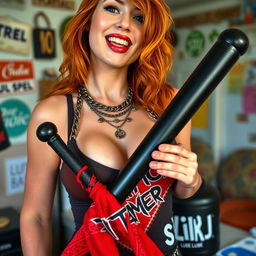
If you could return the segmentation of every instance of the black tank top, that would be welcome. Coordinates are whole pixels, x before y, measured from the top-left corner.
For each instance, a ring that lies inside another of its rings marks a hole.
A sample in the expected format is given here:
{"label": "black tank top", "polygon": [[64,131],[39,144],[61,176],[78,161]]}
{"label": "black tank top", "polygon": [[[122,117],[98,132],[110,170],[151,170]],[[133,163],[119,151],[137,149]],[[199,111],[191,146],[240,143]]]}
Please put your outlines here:
{"label": "black tank top", "polygon": [[[147,233],[158,246],[165,255],[172,255],[172,254],[177,246],[177,242],[175,238],[174,231],[172,207],[172,189],[169,189],[167,193],[164,201],[159,208],[158,214],[154,219],[154,221]],[[80,184],[76,182],[76,176],[65,163],[61,166],[60,177],[68,194],[72,212],[74,217],[75,225],[77,230],[82,226],[84,215],[90,206],[92,202],[86,191],[81,188]],[[75,139],[68,139],[67,146],[71,151],[75,153],[78,157],[95,175],[98,180],[107,186],[113,183],[119,172],[119,170],[103,165],[92,159],[84,155],[79,149]],[[70,137],[71,130],[74,117],[74,109],[72,95],[68,93],[67,97],[68,115],[68,138]],[[134,255],[123,248],[119,246],[120,256],[130,256]]]}

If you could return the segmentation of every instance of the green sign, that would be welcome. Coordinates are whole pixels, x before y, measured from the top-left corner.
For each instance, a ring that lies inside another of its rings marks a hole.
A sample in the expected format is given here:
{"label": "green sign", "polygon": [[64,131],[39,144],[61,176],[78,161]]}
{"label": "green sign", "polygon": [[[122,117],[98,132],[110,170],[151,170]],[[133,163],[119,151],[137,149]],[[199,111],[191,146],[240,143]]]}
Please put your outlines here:
{"label": "green sign", "polygon": [[219,34],[217,30],[215,29],[213,29],[208,36],[210,41],[210,42],[214,42],[218,36]]}
{"label": "green sign", "polygon": [[0,106],[2,113],[5,126],[6,129],[9,137],[16,137],[21,135],[25,133],[27,128],[31,113],[31,112],[28,106],[23,102],[19,100],[15,99],[8,99],[1,103]]}
{"label": "green sign", "polygon": [[202,32],[201,32],[197,30],[194,30],[187,36],[185,44],[186,52],[192,57],[196,57],[200,56],[203,51],[205,48],[205,38]]}

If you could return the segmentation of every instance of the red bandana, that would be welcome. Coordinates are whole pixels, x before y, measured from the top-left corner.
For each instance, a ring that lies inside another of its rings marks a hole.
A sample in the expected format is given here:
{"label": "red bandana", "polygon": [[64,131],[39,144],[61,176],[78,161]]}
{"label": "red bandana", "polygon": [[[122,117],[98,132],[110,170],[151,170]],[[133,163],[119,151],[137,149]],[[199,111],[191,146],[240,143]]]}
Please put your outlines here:
{"label": "red bandana", "polygon": [[[94,202],[85,214],[83,225],[76,233],[63,252],[62,256],[81,256],[89,252],[93,256],[120,256],[116,245],[116,241],[125,247],[131,249],[136,256],[164,256],[160,250],[148,236],[145,231],[149,229],[152,224],[160,206],[164,201],[165,196],[172,183],[171,179],[160,176],[154,170],[150,170],[140,182],[128,198],[121,206],[112,194],[107,190],[105,186],[98,182],[92,187],[86,188]],[[90,186],[95,182],[95,176],[91,179]],[[83,168],[78,176],[87,168]]]}

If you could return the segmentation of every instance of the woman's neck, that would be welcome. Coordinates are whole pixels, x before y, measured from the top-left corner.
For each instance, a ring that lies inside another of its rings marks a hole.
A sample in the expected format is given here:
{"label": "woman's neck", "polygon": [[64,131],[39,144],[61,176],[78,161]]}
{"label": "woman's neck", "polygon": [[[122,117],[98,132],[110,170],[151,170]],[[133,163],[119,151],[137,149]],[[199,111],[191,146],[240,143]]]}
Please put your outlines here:
{"label": "woman's neck", "polygon": [[98,68],[91,69],[89,73],[88,80],[87,88],[92,97],[100,101],[111,102],[118,102],[123,100],[127,96],[128,90],[127,73],[128,69],[126,68],[121,69],[105,68],[100,68],[96,67]]}

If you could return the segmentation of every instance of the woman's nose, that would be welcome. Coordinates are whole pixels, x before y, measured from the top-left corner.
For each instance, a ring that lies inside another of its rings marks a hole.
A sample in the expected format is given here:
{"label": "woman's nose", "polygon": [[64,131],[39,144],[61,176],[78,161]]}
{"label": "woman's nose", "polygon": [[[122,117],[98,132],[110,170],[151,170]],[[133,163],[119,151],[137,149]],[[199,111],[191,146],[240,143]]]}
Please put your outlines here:
{"label": "woman's nose", "polygon": [[119,20],[117,24],[117,25],[120,29],[127,30],[130,28],[131,23],[131,19],[130,14],[126,13],[122,15],[121,15]]}

